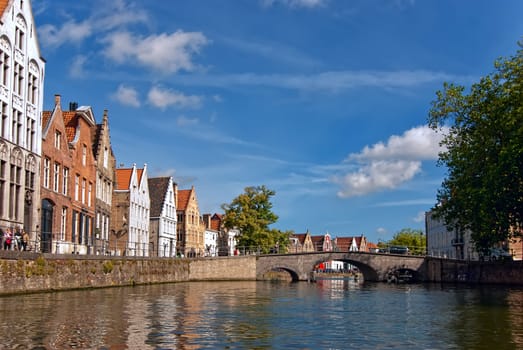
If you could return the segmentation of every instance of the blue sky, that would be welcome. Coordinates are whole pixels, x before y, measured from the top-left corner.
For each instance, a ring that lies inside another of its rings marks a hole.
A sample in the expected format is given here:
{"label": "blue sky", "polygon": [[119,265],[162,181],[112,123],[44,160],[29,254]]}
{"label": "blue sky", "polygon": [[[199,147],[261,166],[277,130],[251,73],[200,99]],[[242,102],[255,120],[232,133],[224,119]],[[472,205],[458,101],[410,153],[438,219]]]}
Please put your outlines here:
{"label": "blue sky", "polygon": [[403,228],[424,229],[423,213],[432,207],[446,169],[436,167],[439,137],[426,128],[427,111],[444,81],[467,85],[492,71],[495,58],[514,54],[523,35],[523,1],[457,0],[138,0],[32,0],[42,56],[47,60],[44,110],[52,110],[55,93],[61,95],[64,109],[72,101],[91,106],[99,122],[106,108],[109,112],[112,142],[118,164],[148,166],[150,176],[172,175],[182,189],[195,185],[202,213],[221,212],[220,205],[231,201],[247,186],[265,185],[276,192],[273,209],[279,218],[275,228],[337,236],[366,235],[371,241],[386,240]]}

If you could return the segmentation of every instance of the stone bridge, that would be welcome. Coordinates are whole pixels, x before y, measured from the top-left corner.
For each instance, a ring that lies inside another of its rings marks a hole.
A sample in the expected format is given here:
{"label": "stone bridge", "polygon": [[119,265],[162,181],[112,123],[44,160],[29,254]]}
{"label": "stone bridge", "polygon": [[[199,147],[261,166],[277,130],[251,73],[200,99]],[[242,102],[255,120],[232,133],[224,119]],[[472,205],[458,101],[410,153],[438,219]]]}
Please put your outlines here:
{"label": "stone bridge", "polygon": [[401,255],[379,253],[357,252],[314,252],[310,253],[288,254],[268,255],[258,256],[256,263],[256,276],[260,280],[264,274],[272,270],[278,269],[282,269],[290,273],[294,281],[306,281],[311,279],[313,270],[319,263],[334,260],[346,262],[357,267],[364,277],[365,281],[387,281],[395,273],[408,271],[416,281],[426,281],[429,279],[425,257],[421,256]]}

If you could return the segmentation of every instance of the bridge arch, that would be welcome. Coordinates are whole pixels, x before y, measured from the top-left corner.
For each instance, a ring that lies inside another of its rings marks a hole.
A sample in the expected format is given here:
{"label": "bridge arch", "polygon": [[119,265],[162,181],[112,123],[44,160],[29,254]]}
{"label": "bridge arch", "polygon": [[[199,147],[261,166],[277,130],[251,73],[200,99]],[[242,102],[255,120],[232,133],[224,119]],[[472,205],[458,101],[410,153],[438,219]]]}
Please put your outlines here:
{"label": "bridge arch", "polygon": [[368,281],[387,281],[388,277],[392,274],[403,271],[408,271],[416,276],[417,280],[424,280],[424,258],[415,256],[398,255],[362,252],[313,252],[311,253],[301,253],[258,256],[256,264],[256,275],[258,279],[262,279],[263,274],[271,270],[278,268],[288,271],[294,279],[306,281],[311,279],[313,270],[319,263],[332,260],[343,261],[351,264],[357,267],[363,275],[364,279]]}

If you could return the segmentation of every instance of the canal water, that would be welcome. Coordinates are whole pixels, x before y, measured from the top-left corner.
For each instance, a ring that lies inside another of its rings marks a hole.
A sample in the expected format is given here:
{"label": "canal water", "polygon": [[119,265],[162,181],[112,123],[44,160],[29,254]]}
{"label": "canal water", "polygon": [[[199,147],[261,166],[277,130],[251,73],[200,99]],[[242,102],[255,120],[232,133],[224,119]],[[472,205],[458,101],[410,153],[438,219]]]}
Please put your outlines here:
{"label": "canal water", "polygon": [[405,285],[364,283],[360,284],[345,280],[325,280],[314,283],[232,282],[196,282],[36,294],[0,298],[0,349],[350,349],[523,349],[523,289],[503,287],[472,287],[448,285]]}

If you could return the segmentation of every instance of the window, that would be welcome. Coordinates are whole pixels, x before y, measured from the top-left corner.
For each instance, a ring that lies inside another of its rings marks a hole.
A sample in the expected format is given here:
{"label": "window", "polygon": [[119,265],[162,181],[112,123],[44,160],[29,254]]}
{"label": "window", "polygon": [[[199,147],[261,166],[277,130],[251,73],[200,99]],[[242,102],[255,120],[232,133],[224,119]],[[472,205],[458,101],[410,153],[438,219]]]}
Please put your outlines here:
{"label": "window", "polygon": [[79,199],[79,189],[80,183],[79,185],[80,180],[80,176],[77,174],[75,177],[75,200],[78,201]]}
{"label": "window", "polygon": [[0,50],[0,84],[7,86],[9,81],[9,67],[10,59],[8,54]]}
{"label": "window", "polygon": [[13,143],[19,145],[21,141],[22,125],[22,113],[18,111],[15,109],[13,109],[12,133],[12,135],[11,135]]}
{"label": "window", "polygon": [[62,209],[60,223],[60,238],[62,241],[65,240],[65,236],[67,221],[67,207],[63,207]]}
{"label": "window", "polygon": [[86,165],[87,157],[87,146],[85,145],[83,145],[82,150],[82,165],[84,166]]}
{"label": "window", "polygon": [[62,190],[62,194],[66,196],[68,195],[68,186],[69,172],[69,168],[65,167],[63,167],[63,173]]}
{"label": "window", "polygon": [[55,136],[54,145],[56,149],[60,150],[61,148],[61,132],[59,131],[55,131]]}
{"label": "window", "polygon": [[88,193],[87,204],[90,208],[91,204],[92,190],[92,184],[93,183],[89,182],[88,187]]}
{"label": "window", "polygon": [[34,145],[35,141],[36,130],[35,129],[35,120],[29,117],[27,117],[26,126],[26,146],[28,150],[33,150]]}
{"label": "window", "polygon": [[85,203],[86,197],[85,199],[86,193],[86,180],[84,177],[82,180],[82,186],[81,201],[84,205]]}
{"label": "window", "polygon": [[[0,194],[1,198],[4,198],[4,194],[6,183],[6,172],[7,162],[4,160],[0,160]],[[0,201],[0,215],[3,216],[4,214],[4,205],[3,201],[4,200]]]}
{"label": "window", "polygon": [[17,49],[23,50],[24,46],[24,42],[25,34],[22,30],[22,29],[17,26],[15,30],[15,45]]}
{"label": "window", "polygon": [[1,102],[1,123],[0,128],[1,128],[0,132],[0,136],[4,138],[8,138],[8,116],[8,104],[4,102]]}
{"label": "window", "polygon": [[44,188],[49,188],[50,184],[50,164],[51,162],[49,158],[45,158],[44,161],[44,165],[43,184]]}
{"label": "window", "polygon": [[14,73],[13,87],[13,91],[20,96],[22,96],[23,89],[24,69],[20,64],[15,62]]}
{"label": "window", "polygon": [[59,163],[55,163],[54,166],[53,181],[54,181],[53,185],[53,189],[55,192],[59,192],[60,178],[60,165]]}
{"label": "window", "polygon": [[10,181],[10,195],[9,218],[16,220],[19,218],[19,210],[21,183],[21,174],[22,168],[17,164],[13,164],[12,162],[11,166]]}
{"label": "window", "polygon": [[28,102],[32,104],[36,104],[37,102],[37,92],[38,88],[37,83],[37,77],[30,73],[29,74],[28,79],[27,98]]}
{"label": "window", "polygon": [[106,146],[104,150],[104,155],[103,164],[106,169],[108,166],[108,162],[109,154],[108,149]]}
{"label": "window", "polygon": [[34,189],[35,177],[35,173],[31,170],[26,170],[26,172],[25,185],[26,189],[32,190]]}

